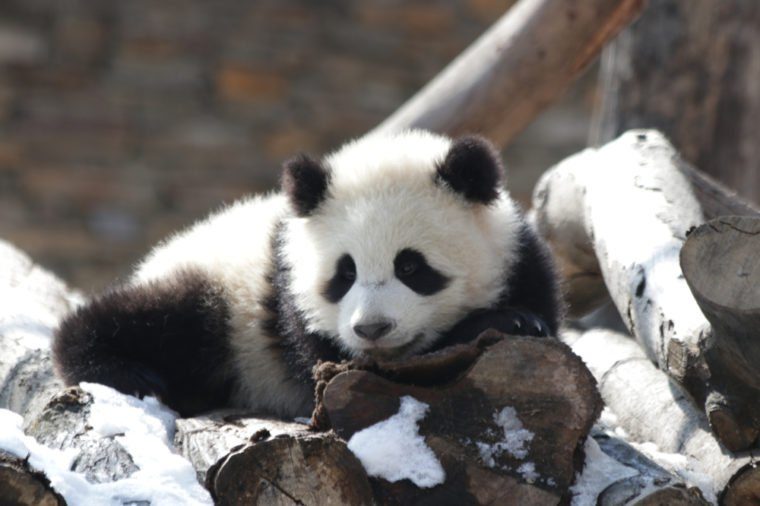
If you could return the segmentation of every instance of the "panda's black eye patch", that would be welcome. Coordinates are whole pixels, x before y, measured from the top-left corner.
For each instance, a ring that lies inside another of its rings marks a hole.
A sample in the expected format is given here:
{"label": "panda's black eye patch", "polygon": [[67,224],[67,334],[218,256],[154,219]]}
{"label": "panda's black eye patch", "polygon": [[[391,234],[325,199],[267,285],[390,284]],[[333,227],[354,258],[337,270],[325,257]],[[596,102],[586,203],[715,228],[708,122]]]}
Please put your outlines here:
{"label": "panda's black eye patch", "polygon": [[323,294],[326,299],[332,303],[336,303],[342,299],[352,286],[356,279],[356,266],[351,256],[347,254],[343,254],[336,263],[335,272],[333,276],[328,282]]}
{"label": "panda's black eye patch", "polygon": [[398,252],[394,260],[394,269],[396,277],[403,283],[418,294],[423,295],[432,295],[442,290],[448,285],[449,279],[430,265],[425,258],[423,254],[416,250],[410,248],[406,248]]}

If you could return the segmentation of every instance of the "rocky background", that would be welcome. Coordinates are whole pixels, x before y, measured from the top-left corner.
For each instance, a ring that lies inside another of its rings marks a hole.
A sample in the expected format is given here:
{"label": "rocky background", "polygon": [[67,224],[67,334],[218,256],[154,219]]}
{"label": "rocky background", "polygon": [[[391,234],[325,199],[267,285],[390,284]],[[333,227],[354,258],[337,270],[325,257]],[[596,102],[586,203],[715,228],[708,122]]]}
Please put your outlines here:
{"label": "rocky background", "polygon": [[[32,257],[84,291],[96,291],[123,274],[161,237],[246,193],[266,190],[276,185],[281,161],[301,149],[320,154],[370,129],[428,81],[508,8],[514,0],[369,0],[363,1],[247,0],[1,0],[0,5],[0,236],[28,252]],[[540,172],[585,144],[595,81],[591,71],[567,97],[530,128],[505,153],[512,191],[525,202]]]}

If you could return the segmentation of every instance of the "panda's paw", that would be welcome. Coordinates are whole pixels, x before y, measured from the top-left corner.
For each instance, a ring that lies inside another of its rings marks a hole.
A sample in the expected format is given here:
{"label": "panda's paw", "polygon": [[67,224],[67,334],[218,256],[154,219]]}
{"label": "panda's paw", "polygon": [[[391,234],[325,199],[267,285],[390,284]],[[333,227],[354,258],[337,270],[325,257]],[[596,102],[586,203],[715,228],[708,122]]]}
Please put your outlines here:
{"label": "panda's paw", "polygon": [[508,308],[500,311],[501,316],[498,326],[494,326],[495,329],[508,334],[517,335],[539,337],[549,337],[549,329],[546,323],[538,316],[530,311],[514,308]]}

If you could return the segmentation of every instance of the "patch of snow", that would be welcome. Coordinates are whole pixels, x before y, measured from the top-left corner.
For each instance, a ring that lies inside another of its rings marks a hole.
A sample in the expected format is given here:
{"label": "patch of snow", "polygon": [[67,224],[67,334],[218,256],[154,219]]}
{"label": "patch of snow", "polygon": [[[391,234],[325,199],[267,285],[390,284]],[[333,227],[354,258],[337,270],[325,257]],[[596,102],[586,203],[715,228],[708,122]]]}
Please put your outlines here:
{"label": "patch of snow", "polygon": [[40,445],[34,438],[24,435],[21,428],[22,420],[18,414],[0,408],[0,448],[20,458],[28,458],[29,464],[46,475],[55,489],[73,506],[98,504],[113,505],[135,502],[149,502],[151,506],[194,505],[213,505],[210,494],[197,482],[196,473],[188,461],[172,451],[170,444],[174,428],[174,415],[154,399],[139,400],[104,386],[86,383],[81,386],[94,397],[91,422],[95,430],[104,435],[114,436],[130,453],[139,470],[127,478],[113,482],[94,484],[87,481],[84,474],[70,471],[72,463],[79,453],[77,449],[57,450]]}
{"label": "patch of snow", "polygon": [[482,442],[476,442],[481,458],[485,465],[492,468],[496,466],[495,458],[499,457],[505,452],[518,459],[523,459],[527,456],[529,445],[534,437],[533,433],[525,428],[517,416],[517,412],[513,407],[507,406],[500,411],[494,414],[494,421],[503,430],[503,439],[496,443],[490,444]]}
{"label": "patch of snow", "polygon": [[445,472],[433,451],[427,445],[424,439],[418,432],[418,422],[424,418],[429,408],[427,404],[421,402],[410,396],[403,396],[401,402],[399,412],[391,417],[355,433],[348,442],[348,447],[361,462],[369,475],[383,478],[391,482],[408,479],[420,488],[429,488],[443,483],[445,479]]}
{"label": "patch of snow", "polygon": [[517,471],[527,483],[535,483],[541,476],[536,472],[535,468],[535,464],[532,462],[525,462],[518,467]]}
{"label": "patch of snow", "polygon": [[604,453],[593,438],[588,436],[584,446],[586,458],[582,473],[576,476],[575,484],[569,489],[573,495],[571,506],[595,506],[598,495],[614,482],[638,475],[638,471],[622,464]]}

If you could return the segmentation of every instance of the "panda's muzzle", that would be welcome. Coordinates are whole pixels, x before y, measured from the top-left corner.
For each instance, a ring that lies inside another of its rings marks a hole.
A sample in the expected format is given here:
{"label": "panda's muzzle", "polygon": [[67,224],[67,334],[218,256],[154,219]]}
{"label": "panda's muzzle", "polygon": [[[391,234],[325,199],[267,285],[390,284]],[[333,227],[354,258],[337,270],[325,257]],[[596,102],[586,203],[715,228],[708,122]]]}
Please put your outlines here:
{"label": "panda's muzzle", "polygon": [[376,341],[388,334],[396,327],[396,323],[392,320],[384,319],[373,322],[357,324],[353,326],[353,330],[357,336],[370,341]]}

